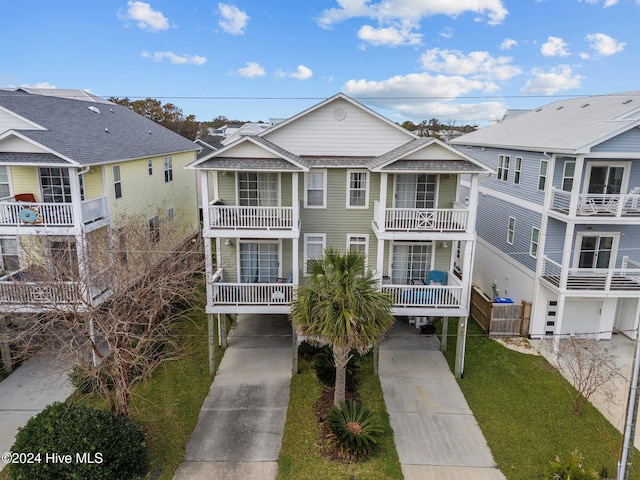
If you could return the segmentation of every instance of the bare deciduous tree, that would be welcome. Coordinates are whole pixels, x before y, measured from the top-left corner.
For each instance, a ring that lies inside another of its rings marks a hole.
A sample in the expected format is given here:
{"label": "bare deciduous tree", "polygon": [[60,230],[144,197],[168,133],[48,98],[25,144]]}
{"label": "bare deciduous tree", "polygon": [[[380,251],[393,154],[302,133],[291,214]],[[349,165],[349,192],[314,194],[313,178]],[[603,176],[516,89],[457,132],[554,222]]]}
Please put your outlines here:
{"label": "bare deciduous tree", "polygon": [[[102,229],[87,235],[54,242],[43,237],[34,238],[23,255],[23,262],[30,266],[21,272],[21,278],[29,278],[29,283],[17,281],[13,294],[21,301],[5,314],[9,319],[11,342],[19,348],[18,354],[38,348],[51,350],[53,354],[72,358],[77,373],[93,382],[108,401],[112,410],[122,415],[129,416],[131,387],[151,374],[161,363],[179,357],[181,352],[180,338],[176,334],[176,319],[194,307],[197,296],[197,273],[203,263],[200,245],[195,238],[184,243],[185,234],[176,223],[165,221],[149,221],[145,218],[128,218],[109,231]],[[40,307],[41,312],[36,314],[19,313],[30,301],[34,311]]]}
{"label": "bare deciduous tree", "polygon": [[555,346],[550,343],[546,347],[549,352],[554,352],[551,356],[553,362],[552,371],[560,373],[574,388],[566,388],[571,400],[574,413],[579,415],[585,403],[594,394],[598,392],[611,401],[614,401],[615,394],[612,381],[617,374],[615,368],[615,357],[610,348],[606,347],[601,343],[594,340],[573,338],[559,340]]}

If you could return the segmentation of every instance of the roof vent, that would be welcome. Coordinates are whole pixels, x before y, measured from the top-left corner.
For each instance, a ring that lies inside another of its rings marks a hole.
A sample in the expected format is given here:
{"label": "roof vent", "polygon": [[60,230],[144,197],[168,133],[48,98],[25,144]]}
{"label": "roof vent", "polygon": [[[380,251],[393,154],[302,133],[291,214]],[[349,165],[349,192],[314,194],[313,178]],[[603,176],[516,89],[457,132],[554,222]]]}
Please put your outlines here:
{"label": "roof vent", "polygon": [[564,106],[560,105],[562,106],[557,107],[556,110],[560,110],[564,108]]}
{"label": "roof vent", "polygon": [[579,108],[584,108],[589,106],[591,104],[587,103],[580,106],[582,107]]}
{"label": "roof vent", "polygon": [[631,103],[634,100],[632,99],[628,99],[625,101],[621,103],[624,105]]}
{"label": "roof vent", "polygon": [[93,106],[89,106],[88,109],[97,114],[101,114],[100,110],[97,107]]}
{"label": "roof vent", "polygon": [[535,112],[539,112],[542,111],[542,108],[539,108],[535,110]]}
{"label": "roof vent", "polygon": [[105,132],[108,133],[109,133],[109,131],[107,127],[105,127]]}

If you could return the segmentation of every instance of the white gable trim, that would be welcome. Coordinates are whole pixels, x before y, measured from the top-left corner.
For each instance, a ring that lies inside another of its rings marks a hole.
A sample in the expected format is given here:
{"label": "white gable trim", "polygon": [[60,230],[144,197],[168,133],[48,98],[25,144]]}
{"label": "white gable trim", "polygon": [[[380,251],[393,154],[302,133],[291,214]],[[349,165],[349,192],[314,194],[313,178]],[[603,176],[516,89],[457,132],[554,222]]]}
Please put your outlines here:
{"label": "white gable trim", "polygon": [[[12,136],[20,139],[44,151],[52,154],[57,156],[75,166],[81,166],[80,164],[72,159],[41,144],[25,136],[20,133],[13,130],[8,130],[0,135],[0,143],[3,140]],[[4,153],[10,153],[9,151]]]}
{"label": "white gable trim", "polygon": [[47,130],[47,129],[36,123],[2,106],[0,106],[0,110],[4,111],[5,112],[11,116],[17,119],[30,125],[31,125],[33,130]]}
{"label": "white gable trim", "polygon": [[260,137],[268,135],[277,130],[296,121],[300,118],[329,104],[339,99],[346,101],[352,105],[401,131],[406,134],[409,138],[415,139],[418,138],[416,135],[362,104],[341,92],[301,112],[288,119],[273,126],[258,134]]}

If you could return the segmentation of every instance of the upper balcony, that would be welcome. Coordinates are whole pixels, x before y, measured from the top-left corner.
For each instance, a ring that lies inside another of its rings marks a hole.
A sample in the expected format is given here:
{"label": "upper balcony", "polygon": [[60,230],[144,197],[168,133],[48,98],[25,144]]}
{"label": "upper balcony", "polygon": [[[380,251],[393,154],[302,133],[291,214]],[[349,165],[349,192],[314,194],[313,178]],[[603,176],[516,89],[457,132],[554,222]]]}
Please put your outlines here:
{"label": "upper balcony", "polygon": [[467,231],[469,210],[463,207],[446,209],[442,208],[382,208],[378,200],[374,202],[374,215],[372,223],[373,230],[379,238],[390,239],[412,238],[417,234],[454,233],[463,233]]}
{"label": "upper balcony", "polygon": [[246,237],[259,238],[298,238],[300,234],[300,221],[293,207],[285,207],[269,206],[265,207],[253,206],[230,206],[213,203],[208,206],[209,224],[209,230],[203,233],[207,236],[216,237],[220,236],[236,238]]}
{"label": "upper balcony", "polygon": [[617,294],[630,294],[636,297],[640,292],[640,262],[631,259],[627,256],[623,257],[620,268],[581,268],[565,267],[544,255],[541,277],[546,284],[555,290],[569,291],[586,295],[599,295],[610,292]]}
{"label": "upper balcony", "polygon": [[[0,233],[11,234],[23,233],[27,230],[34,234],[42,232],[44,227],[45,232],[57,227],[72,227],[77,226],[77,216],[72,203],[48,203],[32,201],[17,201],[13,198],[5,198],[0,200]],[[99,227],[109,220],[108,197],[100,197],[94,199],[82,201],[79,217],[82,228],[86,231]]]}
{"label": "upper balcony", "polygon": [[626,219],[632,221],[636,221],[640,216],[640,189],[634,189],[626,194],[603,194],[587,193],[578,195],[575,210],[571,209],[571,192],[565,191],[552,187],[550,209],[557,213],[556,217],[566,219],[579,217],[580,218],[587,217],[591,220],[596,220],[599,218],[603,221],[614,219]]}

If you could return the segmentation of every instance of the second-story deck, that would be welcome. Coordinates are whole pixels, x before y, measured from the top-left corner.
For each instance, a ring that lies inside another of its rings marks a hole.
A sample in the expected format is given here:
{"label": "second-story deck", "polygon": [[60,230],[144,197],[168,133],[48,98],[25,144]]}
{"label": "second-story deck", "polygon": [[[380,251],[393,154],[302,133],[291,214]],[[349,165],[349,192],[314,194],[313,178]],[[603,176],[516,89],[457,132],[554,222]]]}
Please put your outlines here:
{"label": "second-story deck", "polygon": [[450,233],[459,234],[467,231],[469,213],[468,209],[463,207],[455,208],[433,208],[429,209],[415,208],[383,208],[378,201],[374,201],[374,213],[372,225],[377,235],[381,238],[398,238],[407,234],[442,233]]}
{"label": "second-story deck", "polygon": [[[5,198],[0,201],[0,231],[5,230],[25,229],[64,227],[72,227],[76,225],[76,216],[72,203],[23,202]],[[80,221],[85,230],[89,230],[99,222],[108,220],[108,197],[99,197],[94,199],[86,200],[81,202]]]}
{"label": "second-story deck", "polygon": [[621,268],[600,269],[596,268],[589,269],[585,268],[572,268],[568,267],[563,270],[562,265],[545,256],[543,260],[543,266],[541,278],[554,289],[570,291],[577,294],[601,295],[607,293],[639,295],[640,291],[640,262],[631,259],[627,256],[623,257]]}
{"label": "second-story deck", "polygon": [[251,236],[258,238],[294,238],[299,237],[300,228],[299,221],[293,207],[271,206],[266,207],[252,206],[209,205],[208,209],[209,219],[209,229],[203,233],[210,236],[243,237]]}
{"label": "second-story deck", "polygon": [[581,217],[602,217],[605,221],[608,219],[633,218],[637,219],[640,215],[640,191],[636,192],[635,190],[627,194],[594,194],[590,193],[578,195],[574,212],[571,208],[571,193],[553,187],[551,194],[551,201],[550,208],[562,216],[570,217],[574,216]]}

